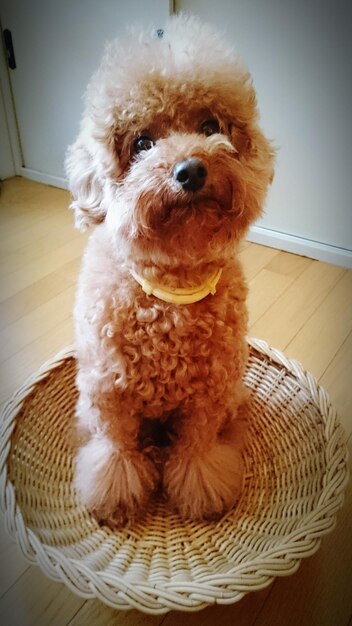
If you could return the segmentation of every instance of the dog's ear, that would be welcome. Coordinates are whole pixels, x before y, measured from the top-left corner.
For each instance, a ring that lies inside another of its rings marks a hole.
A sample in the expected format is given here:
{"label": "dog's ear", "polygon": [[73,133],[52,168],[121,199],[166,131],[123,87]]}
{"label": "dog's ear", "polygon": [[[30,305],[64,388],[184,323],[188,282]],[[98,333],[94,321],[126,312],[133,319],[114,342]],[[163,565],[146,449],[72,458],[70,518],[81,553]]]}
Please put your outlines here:
{"label": "dog's ear", "polygon": [[276,151],[274,146],[266,138],[257,126],[247,127],[239,127],[238,125],[232,124],[230,127],[231,142],[237,150],[239,158],[259,163],[261,168],[264,163],[267,170],[267,183],[271,184],[274,177],[274,159]]}
{"label": "dog's ear", "polygon": [[74,211],[75,219],[75,226],[79,229],[83,231],[90,227],[103,221],[105,217],[106,211],[102,206],[104,180],[100,172],[96,152],[93,145],[88,145],[81,136],[77,140],[68,150],[65,164],[69,185],[69,189],[73,197],[71,207]]}
{"label": "dog's ear", "polygon": [[255,154],[255,148],[251,139],[250,134],[244,124],[242,127],[237,124],[230,124],[230,135],[232,144],[238,152],[239,157],[243,157],[243,156],[247,158]]}

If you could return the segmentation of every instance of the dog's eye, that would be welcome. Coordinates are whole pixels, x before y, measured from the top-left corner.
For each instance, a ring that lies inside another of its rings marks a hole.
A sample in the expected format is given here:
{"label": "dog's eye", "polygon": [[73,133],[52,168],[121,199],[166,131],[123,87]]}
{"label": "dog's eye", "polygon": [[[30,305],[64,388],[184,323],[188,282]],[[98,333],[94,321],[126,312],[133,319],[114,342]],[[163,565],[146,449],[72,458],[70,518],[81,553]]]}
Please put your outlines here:
{"label": "dog's eye", "polygon": [[220,132],[220,127],[218,121],[214,119],[210,119],[212,120],[207,120],[202,123],[200,128],[201,134],[202,132],[205,136],[209,136]]}
{"label": "dog's eye", "polygon": [[141,152],[141,151],[150,150],[155,144],[155,143],[151,137],[147,135],[141,135],[134,140],[133,147],[134,153],[137,154]]}

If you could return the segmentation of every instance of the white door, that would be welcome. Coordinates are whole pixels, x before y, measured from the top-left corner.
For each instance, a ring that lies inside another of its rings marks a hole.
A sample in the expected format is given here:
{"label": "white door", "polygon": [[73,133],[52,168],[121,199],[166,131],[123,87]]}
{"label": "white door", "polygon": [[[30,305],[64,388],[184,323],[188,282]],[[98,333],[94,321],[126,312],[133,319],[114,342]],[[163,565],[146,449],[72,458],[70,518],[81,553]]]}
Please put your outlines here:
{"label": "white door", "polygon": [[66,149],[78,133],[80,116],[82,112],[82,96],[90,76],[97,66],[103,53],[105,42],[125,30],[126,25],[134,23],[163,26],[169,14],[169,0],[76,0],[2,0],[0,4],[1,29],[11,31],[16,64],[16,69],[9,69],[9,73],[19,134],[23,169],[17,172],[39,180],[61,186],[65,186],[63,162]]}
{"label": "white door", "polygon": [[225,0],[176,0],[176,10],[187,9],[226,33],[226,37],[244,58],[252,74],[257,91],[263,129],[278,147],[276,175],[267,203],[265,215],[251,231],[251,239],[352,267],[352,132],[351,113],[352,91],[351,69],[352,47],[351,27],[352,19],[352,3],[346,0]]}

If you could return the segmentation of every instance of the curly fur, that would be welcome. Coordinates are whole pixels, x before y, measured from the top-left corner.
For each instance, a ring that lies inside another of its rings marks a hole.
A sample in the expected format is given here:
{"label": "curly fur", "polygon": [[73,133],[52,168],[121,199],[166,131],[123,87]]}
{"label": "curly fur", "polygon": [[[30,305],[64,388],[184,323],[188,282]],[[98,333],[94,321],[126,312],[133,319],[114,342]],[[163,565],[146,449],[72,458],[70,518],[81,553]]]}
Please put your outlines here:
{"label": "curly fur", "polygon": [[[152,32],[132,32],[127,40],[112,42],[87,90],[85,110],[78,139],[68,151],[67,167],[77,227],[95,226],[84,254],[75,309],[79,400],[77,406],[78,425],[88,438],[76,455],[76,488],[83,502],[101,519],[112,525],[137,516],[150,495],[161,483],[167,496],[185,517],[201,518],[219,515],[235,504],[240,492],[243,472],[240,429],[235,427],[247,401],[242,379],[247,359],[246,332],[246,287],[236,254],[238,243],[260,213],[273,172],[273,149],[259,128],[255,93],[248,73],[238,58],[209,27],[190,16],[172,17],[161,40]],[[152,281],[174,287],[198,286],[217,268],[224,268],[215,294],[191,305],[168,304],[146,294],[130,274],[131,268]],[[172,174],[174,166],[188,157],[200,158],[208,173],[204,187],[196,192],[184,191]],[[173,424],[159,463],[141,434],[144,423]],[[133,140],[147,131],[155,143],[151,149],[133,155]],[[201,123],[215,118],[220,130],[209,137],[201,133]]]}

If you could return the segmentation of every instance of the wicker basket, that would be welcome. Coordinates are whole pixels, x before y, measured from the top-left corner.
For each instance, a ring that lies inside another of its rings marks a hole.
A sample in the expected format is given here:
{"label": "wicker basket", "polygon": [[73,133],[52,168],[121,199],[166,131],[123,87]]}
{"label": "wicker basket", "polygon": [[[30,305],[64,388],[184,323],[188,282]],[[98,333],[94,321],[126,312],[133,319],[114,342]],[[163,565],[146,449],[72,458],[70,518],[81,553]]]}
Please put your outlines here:
{"label": "wicker basket", "polygon": [[252,410],[249,420],[250,434],[246,452],[246,475],[245,488],[238,506],[216,523],[184,522],[161,501],[152,501],[143,521],[116,532],[99,526],[76,500],[72,485],[72,453],[68,436],[76,398],[74,353],[69,349],[48,364],[20,390],[4,408],[1,425],[0,470],[0,504],[7,527],[26,558],[35,563],[52,579],[63,582],[75,593],[85,598],[97,597],[103,602],[117,609],[135,608],[148,613],[163,613],[173,609],[193,611],[214,603],[229,604],[238,601],[245,593],[265,587],[277,576],[294,573],[301,559],[317,551],[321,537],[333,528],[337,511],[342,504],[347,475],[347,453],[344,436],[326,393],[302,367],[260,341],[250,340],[250,358],[245,381],[253,396]]}

